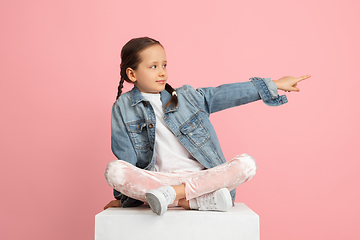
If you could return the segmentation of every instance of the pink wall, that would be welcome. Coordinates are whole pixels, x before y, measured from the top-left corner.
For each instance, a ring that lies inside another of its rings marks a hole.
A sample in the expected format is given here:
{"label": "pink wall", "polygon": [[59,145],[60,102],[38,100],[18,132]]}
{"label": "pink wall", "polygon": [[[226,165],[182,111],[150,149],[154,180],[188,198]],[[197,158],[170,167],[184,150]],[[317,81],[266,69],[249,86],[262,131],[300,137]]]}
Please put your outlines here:
{"label": "pink wall", "polygon": [[238,81],[245,81],[252,76],[279,78],[286,75],[298,76],[311,74],[312,78],[300,83],[301,92],[288,94],[289,104],[276,108],[267,107],[260,102],[214,114],[212,118],[227,158],[245,152],[256,157],[259,169],[256,178],[238,189],[237,201],[245,203],[260,215],[262,239],[273,240],[328,239],[359,239],[359,170],[358,142],[360,122],[358,96],[360,86],[359,75],[359,2],[354,0],[332,1],[289,0],[259,1],[176,1],[87,1],[83,0],[49,1],[5,1],[0,2],[0,99],[1,109],[0,158],[1,201],[0,208],[0,239],[92,239],[94,232],[94,217],[112,197],[111,188],[106,184],[103,174],[106,163],[114,159],[110,149],[110,111],[116,95],[119,67],[119,50],[130,38],[147,35],[160,40],[167,50],[170,82],[175,88],[185,83],[195,86],[211,86]]}

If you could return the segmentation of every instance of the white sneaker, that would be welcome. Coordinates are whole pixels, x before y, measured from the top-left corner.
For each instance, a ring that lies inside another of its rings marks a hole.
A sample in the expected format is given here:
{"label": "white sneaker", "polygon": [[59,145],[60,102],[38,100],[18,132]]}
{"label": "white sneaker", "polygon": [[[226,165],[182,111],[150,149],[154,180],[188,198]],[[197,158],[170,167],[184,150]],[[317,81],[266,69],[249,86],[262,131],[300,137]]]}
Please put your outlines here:
{"label": "white sneaker", "polygon": [[170,186],[164,186],[157,189],[153,189],[146,192],[145,197],[147,201],[153,212],[157,214],[157,215],[161,215],[165,213],[167,210],[168,205],[173,203],[176,197],[176,193],[174,188]]}
{"label": "white sneaker", "polygon": [[223,211],[227,211],[231,208],[233,204],[232,202],[232,198],[228,189],[227,188],[223,188],[218,190],[195,198],[196,201],[198,206],[198,210],[206,210]]}

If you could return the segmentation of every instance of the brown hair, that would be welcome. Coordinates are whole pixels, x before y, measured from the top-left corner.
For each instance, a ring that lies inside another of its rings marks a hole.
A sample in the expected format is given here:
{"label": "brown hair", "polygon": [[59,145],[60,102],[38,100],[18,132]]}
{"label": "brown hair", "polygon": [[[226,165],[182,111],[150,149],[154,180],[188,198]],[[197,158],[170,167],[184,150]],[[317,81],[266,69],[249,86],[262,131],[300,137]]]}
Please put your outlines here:
{"label": "brown hair", "polygon": [[[140,38],[134,38],[127,42],[123,47],[121,51],[120,77],[120,83],[119,81],[118,91],[116,99],[117,99],[121,96],[124,81],[129,83],[133,83],[128,77],[126,73],[126,69],[129,68],[136,70],[138,66],[141,61],[140,56],[141,51],[142,51],[149,47],[157,44],[163,47],[160,42],[154,39],[147,37],[142,37]],[[172,96],[168,103],[166,104],[165,108],[172,104],[176,107],[178,103],[178,98],[173,92],[175,91],[170,85],[166,83],[165,90],[169,92]]]}

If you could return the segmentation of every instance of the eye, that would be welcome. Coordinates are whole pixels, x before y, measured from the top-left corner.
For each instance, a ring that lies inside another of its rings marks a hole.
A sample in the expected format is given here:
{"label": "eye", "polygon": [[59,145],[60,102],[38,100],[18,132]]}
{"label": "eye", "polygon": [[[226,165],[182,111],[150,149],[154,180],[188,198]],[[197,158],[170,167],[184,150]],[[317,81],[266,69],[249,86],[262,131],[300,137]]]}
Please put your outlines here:
{"label": "eye", "polygon": [[167,66],[167,64],[165,64],[164,63],[163,68],[166,68]]}
{"label": "eye", "polygon": [[156,68],[156,65],[152,65],[151,68],[154,69]]}

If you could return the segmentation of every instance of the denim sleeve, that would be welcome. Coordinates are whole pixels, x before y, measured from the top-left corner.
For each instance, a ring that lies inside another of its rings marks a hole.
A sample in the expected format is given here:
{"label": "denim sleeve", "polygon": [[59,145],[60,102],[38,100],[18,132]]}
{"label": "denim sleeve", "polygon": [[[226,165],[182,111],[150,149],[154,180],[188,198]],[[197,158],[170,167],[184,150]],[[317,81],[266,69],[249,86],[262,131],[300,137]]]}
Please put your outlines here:
{"label": "denim sleeve", "polygon": [[[283,104],[287,102],[286,96],[278,96],[276,89],[274,95],[276,94],[274,99],[272,95],[268,86],[265,82],[263,78],[251,78],[251,81],[247,82],[234,83],[221,85],[217,87],[199,88],[195,90],[190,86],[188,86],[189,92],[191,95],[199,105],[199,107],[209,114],[229,108],[253,102],[262,99],[264,103],[270,106],[275,106]],[[273,85],[269,82],[268,82],[269,86]],[[274,85],[270,88],[273,89]]]}
{"label": "denim sleeve", "polygon": [[122,118],[121,114],[120,105],[115,102],[112,108],[111,125],[111,147],[112,151],[117,158],[118,159],[123,160],[132,164],[136,166],[137,160],[136,153],[131,141],[127,130],[126,129],[125,124]]}

